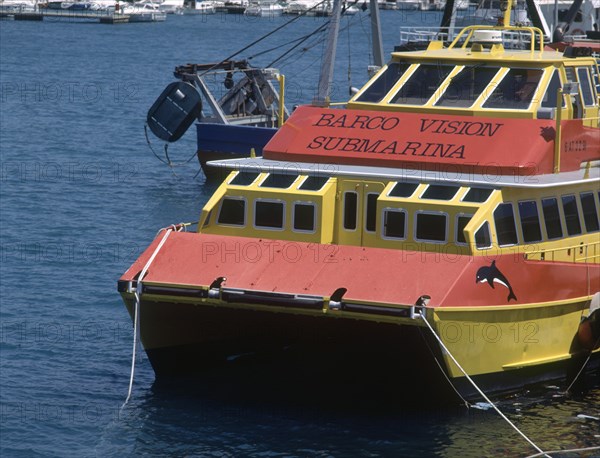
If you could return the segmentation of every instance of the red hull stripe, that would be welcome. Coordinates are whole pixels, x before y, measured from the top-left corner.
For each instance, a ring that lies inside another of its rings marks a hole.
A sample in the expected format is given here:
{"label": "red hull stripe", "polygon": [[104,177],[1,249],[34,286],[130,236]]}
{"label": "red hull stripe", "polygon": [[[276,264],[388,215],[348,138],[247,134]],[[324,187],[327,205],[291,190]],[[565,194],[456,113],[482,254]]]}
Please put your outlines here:
{"label": "red hull stripe", "polygon": [[[432,297],[431,306],[476,306],[535,303],[580,297],[588,294],[586,276],[588,268],[592,292],[600,290],[600,265],[590,265],[526,261],[520,256],[501,256],[493,259],[447,254],[359,247],[310,244],[305,243],[188,233],[172,233],[151,266],[144,281],[166,285],[209,286],[217,277],[226,277],[225,287],[248,290],[320,296],[330,296],[338,287],[348,288],[344,300],[368,301],[392,304],[413,305],[420,296],[426,294]],[[487,281],[476,281],[482,267],[489,277],[491,261],[509,283],[517,300],[508,300],[509,288],[492,280],[493,289]],[[121,280],[130,281],[139,273],[161,237],[158,237],[123,276]]]}
{"label": "red hull stripe", "polygon": [[[339,110],[302,106],[297,108],[289,119],[264,148],[264,157],[268,159],[304,162],[411,168],[469,173],[533,175],[553,173],[555,122],[550,120],[495,118],[358,110]],[[600,137],[598,129],[583,127],[581,120],[563,121],[563,153],[561,163],[561,171],[571,171],[579,169],[582,161],[600,159]]]}

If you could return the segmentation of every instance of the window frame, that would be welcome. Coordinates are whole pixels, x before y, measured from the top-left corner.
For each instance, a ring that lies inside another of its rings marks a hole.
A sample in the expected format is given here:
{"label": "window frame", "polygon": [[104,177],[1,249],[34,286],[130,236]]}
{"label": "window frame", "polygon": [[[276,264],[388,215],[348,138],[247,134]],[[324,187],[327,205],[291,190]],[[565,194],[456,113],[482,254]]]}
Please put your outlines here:
{"label": "window frame", "polygon": [[[241,227],[246,227],[248,218],[248,202],[246,197],[242,196],[224,196],[219,205],[219,210],[216,219],[216,224],[220,226],[240,228]],[[236,200],[244,202],[244,217],[243,224],[237,225],[239,224],[220,223],[220,217],[221,213],[223,204],[225,200]]]}
{"label": "window frame", "polygon": [[[312,201],[305,201],[297,200],[292,202],[292,208],[291,221],[292,219],[291,230],[294,232],[308,234],[313,234],[317,232],[317,219],[318,215],[317,210],[317,204]],[[295,226],[296,219],[295,218],[295,209],[297,205],[304,205],[308,206],[309,205],[313,207],[313,229],[312,231],[301,229],[296,229]]]}
{"label": "window frame", "polygon": [[[403,208],[393,207],[386,207],[382,209],[381,216],[381,228],[380,235],[383,240],[400,241],[405,241],[408,237],[408,210]],[[385,230],[386,226],[385,222],[386,212],[403,213],[404,215],[404,237],[393,237],[385,235]]]}
{"label": "window frame", "polygon": [[[441,211],[425,210],[418,210],[414,212],[413,235],[413,239],[418,242],[437,244],[444,244],[448,243],[449,225],[449,213]],[[431,215],[438,216],[445,216],[445,224],[444,226],[445,236],[443,241],[438,240],[422,239],[417,237],[418,216],[421,214]]]}
{"label": "window frame", "polygon": [[459,242],[458,239],[458,218],[463,217],[468,217],[470,221],[470,219],[474,216],[474,214],[462,213],[458,213],[455,215],[454,226],[454,242],[456,245],[463,246],[468,246],[469,244],[468,239],[467,241],[465,237],[465,242]]}
{"label": "window frame", "polygon": [[[493,245],[493,239],[491,231],[491,225],[490,221],[486,220],[481,223],[481,224],[474,232],[474,236],[475,248],[478,250],[484,250],[491,249]],[[489,241],[489,245],[485,246],[481,246],[481,247],[477,245],[477,233],[487,225],[487,233]]]}
{"label": "window frame", "polygon": [[[542,230],[540,215],[540,210],[538,206],[538,203],[536,199],[525,199],[517,201],[517,210],[519,218],[518,220],[519,224],[521,240],[522,240],[524,244],[538,243],[544,241],[544,234]],[[535,206],[537,214],[537,219],[539,232],[540,236],[539,240],[531,240],[529,241],[525,239],[525,234],[523,226],[523,222],[521,214],[521,210],[520,203],[528,203],[533,202]]]}
{"label": "window frame", "polygon": [[[253,219],[252,223],[254,229],[258,230],[277,231],[284,231],[286,227],[286,201],[281,199],[263,198],[257,198],[253,200]],[[279,229],[278,227],[258,226],[256,223],[256,217],[257,213],[256,209],[257,203],[261,203],[259,202],[282,204],[282,225]]]}

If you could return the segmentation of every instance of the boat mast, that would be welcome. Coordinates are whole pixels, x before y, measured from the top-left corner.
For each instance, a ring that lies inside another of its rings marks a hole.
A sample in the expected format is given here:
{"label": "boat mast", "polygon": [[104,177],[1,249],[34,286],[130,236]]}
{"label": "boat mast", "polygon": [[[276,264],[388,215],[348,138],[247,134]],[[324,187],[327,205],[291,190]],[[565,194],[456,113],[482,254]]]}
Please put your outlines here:
{"label": "boat mast", "polygon": [[380,18],[377,0],[370,0],[371,27],[372,37],[372,48],[374,63],[375,66],[382,67],[384,64],[384,59],[382,42],[380,22]]}
{"label": "boat mast", "polygon": [[329,95],[331,86],[333,79],[333,68],[335,60],[340,19],[341,15],[341,4],[342,0],[334,0],[332,14],[328,29],[327,44],[325,54],[323,58],[320,75],[317,94],[313,101],[313,105],[320,106],[328,106],[330,101]]}

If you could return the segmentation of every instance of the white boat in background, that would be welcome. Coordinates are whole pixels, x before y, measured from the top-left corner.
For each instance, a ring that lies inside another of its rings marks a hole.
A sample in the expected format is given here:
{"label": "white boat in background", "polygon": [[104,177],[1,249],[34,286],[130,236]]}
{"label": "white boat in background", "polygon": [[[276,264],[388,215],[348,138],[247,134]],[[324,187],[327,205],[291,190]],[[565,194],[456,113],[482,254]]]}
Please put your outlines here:
{"label": "white boat in background", "polygon": [[[409,11],[418,10],[420,5],[420,0],[398,0],[396,3],[398,9],[404,11]],[[391,2],[384,1],[380,1],[378,4],[380,9],[390,9],[383,6]]]}
{"label": "white boat in background", "polygon": [[445,0],[420,0],[419,5],[419,9],[422,11],[439,11],[444,9],[446,3]]}
{"label": "white boat in background", "polygon": [[245,9],[244,14],[248,16],[269,17],[277,17],[282,15],[284,11],[284,7],[280,4],[275,1],[262,0],[257,2],[251,2],[249,6]]}
{"label": "white boat in background", "polygon": [[159,9],[164,12],[168,14],[181,14],[184,7],[184,0],[164,0],[158,4]]}
{"label": "white boat in background", "polygon": [[[306,15],[309,16],[323,17],[321,16],[327,17],[332,15],[333,7],[333,2],[328,0],[328,1],[321,3],[317,0],[311,8],[307,11]],[[350,2],[344,1],[342,4],[342,15],[353,15],[359,13],[360,9]]]}
{"label": "white boat in background", "polygon": [[303,14],[305,13],[319,3],[319,0],[298,0],[294,1],[290,1],[284,9],[284,14],[297,15]]}
{"label": "white boat in background", "polygon": [[160,10],[158,4],[143,1],[132,4],[127,4],[121,7],[121,12],[129,16],[129,22],[161,22],[166,20],[167,13]]}
{"label": "white boat in background", "polygon": [[183,8],[183,15],[202,15],[215,14],[217,11],[217,2],[210,0],[206,0],[202,1],[193,1]]}
{"label": "white boat in background", "polygon": [[5,13],[31,12],[35,10],[38,2],[35,0],[0,0],[0,12]]}

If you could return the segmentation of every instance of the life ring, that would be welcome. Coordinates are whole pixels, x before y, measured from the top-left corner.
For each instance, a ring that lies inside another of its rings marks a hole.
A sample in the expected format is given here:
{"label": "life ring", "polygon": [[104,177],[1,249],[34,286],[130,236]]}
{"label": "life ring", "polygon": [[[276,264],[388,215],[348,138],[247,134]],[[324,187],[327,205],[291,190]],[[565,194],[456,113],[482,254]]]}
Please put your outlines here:
{"label": "life ring", "polygon": [[592,298],[590,305],[590,312],[588,316],[582,320],[579,326],[577,336],[581,347],[589,351],[592,351],[600,347],[600,293],[596,293]]}

